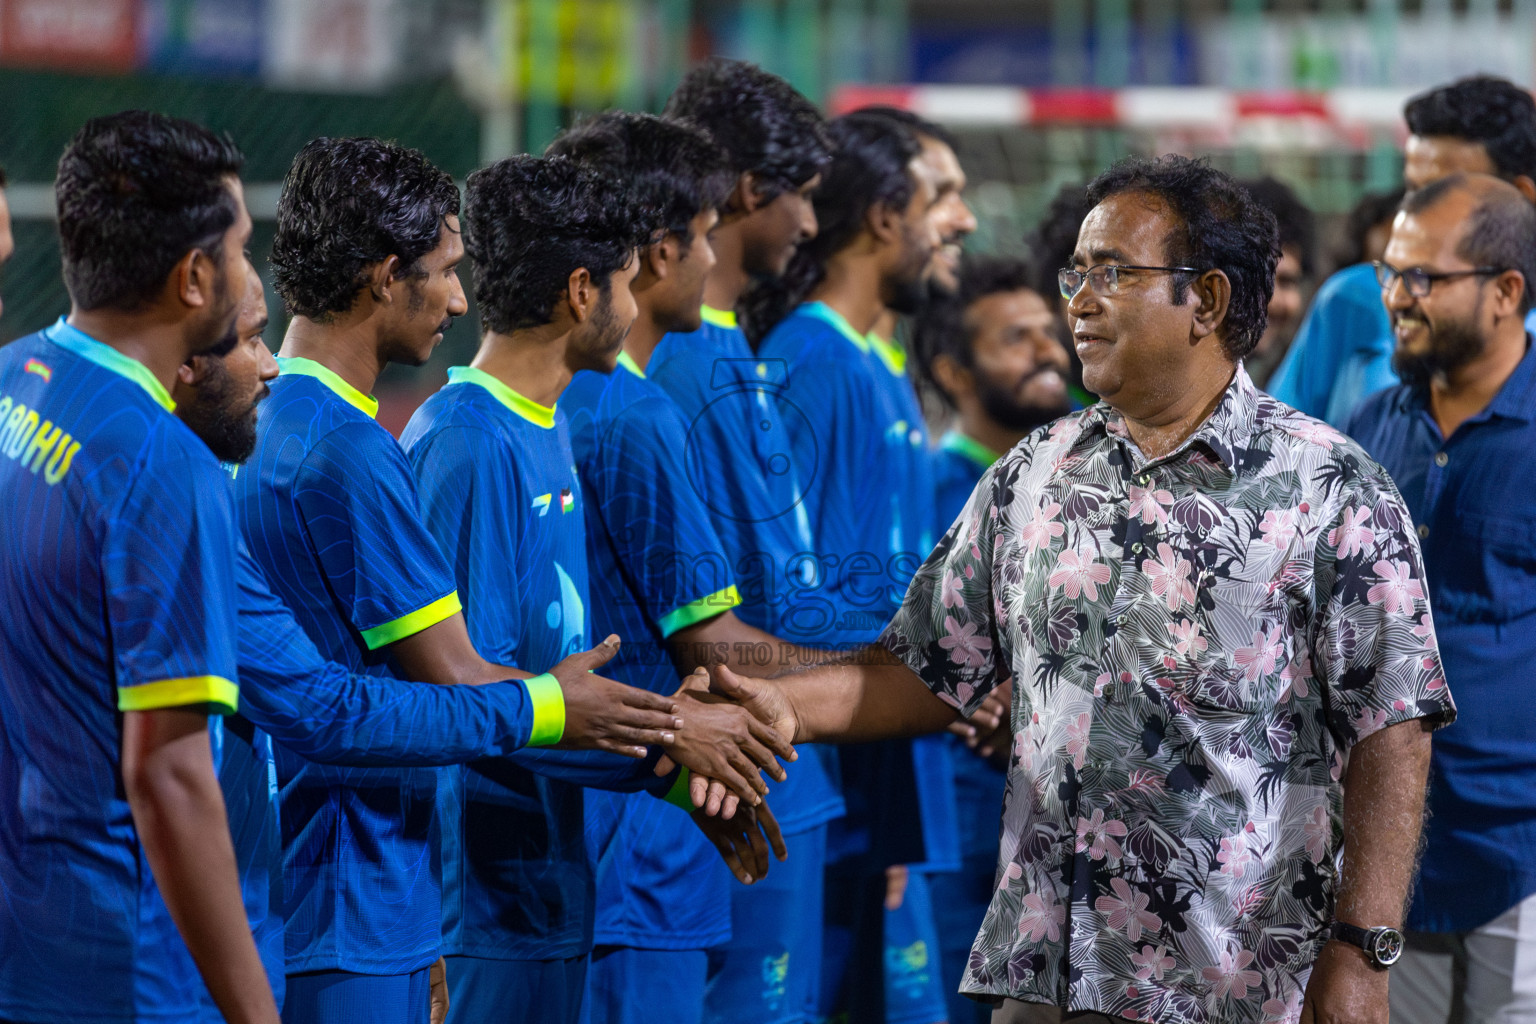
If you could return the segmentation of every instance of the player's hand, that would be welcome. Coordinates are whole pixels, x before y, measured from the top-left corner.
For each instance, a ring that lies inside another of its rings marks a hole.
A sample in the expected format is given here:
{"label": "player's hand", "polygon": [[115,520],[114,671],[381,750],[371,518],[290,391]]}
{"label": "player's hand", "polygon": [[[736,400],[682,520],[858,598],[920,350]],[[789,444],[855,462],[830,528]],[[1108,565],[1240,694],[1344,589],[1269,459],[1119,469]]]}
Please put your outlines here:
{"label": "player's hand", "polygon": [[885,868],[886,890],[885,888],[884,906],[886,910],[891,911],[899,910],[903,903],[910,879],[910,872],[907,865],[892,865]]}
{"label": "player's hand", "polygon": [[710,691],[746,708],[760,722],[768,726],[792,743],[799,735],[798,718],[792,705],[774,681],[738,675],[723,664],[712,666]]}
{"label": "player's hand", "polygon": [[429,968],[430,1006],[430,1024],[444,1024],[449,1007],[449,994],[446,979],[446,959],[441,957]]}
{"label": "player's hand", "polygon": [[705,814],[702,810],[696,810],[689,816],[715,846],[733,875],[744,884],[750,884],[766,876],[770,863],[768,854],[770,844],[773,853],[781,862],[787,860],[787,849],[778,825],[765,801],[751,807],[744,807],[730,819]]}
{"label": "player's hand", "polygon": [[673,743],[666,745],[666,756],[688,767],[698,785],[691,785],[690,796],[697,796],[706,783],[718,783],[717,797],[694,801],[708,814],[720,813],[727,793],[752,806],[769,790],[760,773],[766,772],[778,782],[787,777],[776,757],[792,761],[798,757],[790,743],[746,709],[711,693],[708,672],[701,668],[686,678],[675,695],[684,724]]}
{"label": "player's hand", "polygon": [[1299,1024],[1388,1024],[1388,971],[1375,969],[1368,963],[1362,950],[1333,939],[1325,944],[1314,965],[1305,993]]}
{"label": "player's hand", "polygon": [[569,656],[549,671],[561,685],[565,706],[565,727],[562,739],[556,746],[565,749],[597,749],[638,758],[647,756],[649,746],[671,746],[683,721],[677,717],[678,703],[673,698],[632,687],[595,674],[594,670],[609,662],[619,651],[619,637],[612,635],[595,648]]}

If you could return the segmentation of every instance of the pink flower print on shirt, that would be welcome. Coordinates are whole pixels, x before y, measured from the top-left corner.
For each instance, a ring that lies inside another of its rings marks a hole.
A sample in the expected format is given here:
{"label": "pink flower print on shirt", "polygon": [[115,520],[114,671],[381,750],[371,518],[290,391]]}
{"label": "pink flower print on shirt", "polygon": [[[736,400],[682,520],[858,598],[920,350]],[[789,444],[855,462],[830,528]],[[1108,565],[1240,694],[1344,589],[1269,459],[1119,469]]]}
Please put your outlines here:
{"label": "pink flower print on shirt", "polygon": [[1367,600],[1373,604],[1380,604],[1388,614],[1407,614],[1413,611],[1416,600],[1423,599],[1425,595],[1421,582],[1415,578],[1412,567],[1405,562],[1380,560],[1373,564],[1372,569],[1383,581],[1368,588]]}
{"label": "pink flower print on shirt", "polygon": [[1043,937],[1053,942],[1060,941],[1062,926],[1065,922],[1066,908],[1056,900],[1054,893],[1046,892],[1032,892],[1024,896],[1018,922],[1018,933],[1033,942],[1039,942]]}
{"label": "pink flower print on shirt", "polygon": [[1137,969],[1134,976],[1141,981],[1153,980],[1162,981],[1165,973],[1174,968],[1175,962],[1164,946],[1142,945],[1140,952],[1131,954],[1130,959]]}
{"label": "pink flower print on shirt", "polygon": [[1078,817],[1077,853],[1087,852],[1091,860],[1103,860],[1107,856],[1117,859],[1123,859],[1123,851],[1115,840],[1127,836],[1128,829],[1124,822],[1115,819],[1105,820],[1103,809],[1094,809],[1091,818]]}
{"label": "pink flower print on shirt", "polygon": [[1245,670],[1245,677],[1249,682],[1274,672],[1278,661],[1283,652],[1283,645],[1280,641],[1280,626],[1271,627],[1268,633],[1254,632],[1252,646],[1237,649],[1233,654],[1234,662]]}
{"label": "pink flower print on shirt", "polygon": [[1248,864],[1253,860],[1253,856],[1247,845],[1247,837],[1243,832],[1239,834],[1221,839],[1217,859],[1221,865],[1220,872],[1233,878],[1241,878]]}
{"label": "pink flower print on shirt", "polygon": [[1066,746],[1068,753],[1072,756],[1074,767],[1080,770],[1084,765],[1088,748],[1091,728],[1091,713],[1083,712],[1078,715],[1072,724],[1067,727],[1067,741]]}
{"label": "pink flower print on shirt", "polygon": [[963,582],[957,574],[950,572],[945,574],[942,586],[942,605],[947,608],[960,607],[964,606],[963,587]]}
{"label": "pink flower print on shirt", "polygon": [[1063,551],[1059,554],[1057,566],[1046,581],[1052,589],[1062,589],[1068,598],[1076,599],[1081,595],[1092,601],[1098,601],[1098,586],[1110,582],[1111,570],[1109,566],[1095,561],[1091,551],[1085,549],[1077,551]]}
{"label": "pink flower print on shirt", "polygon": [[1326,806],[1314,806],[1310,819],[1302,825],[1307,853],[1314,864],[1321,864],[1327,853],[1332,831]]}
{"label": "pink flower print on shirt", "polygon": [[1031,521],[1023,526],[1020,533],[1020,538],[1026,549],[1030,551],[1040,550],[1048,547],[1053,539],[1063,535],[1066,527],[1060,522],[1053,521],[1061,509],[1061,504],[1054,502],[1050,502],[1036,509]]}
{"label": "pink flower print on shirt", "polygon": [[1290,510],[1268,510],[1259,528],[1264,540],[1278,550],[1284,550],[1296,535],[1296,513]]}
{"label": "pink flower print on shirt", "polygon": [[1338,558],[1343,559],[1359,553],[1366,547],[1374,543],[1375,537],[1374,531],[1364,525],[1371,515],[1371,509],[1364,507],[1360,507],[1353,509],[1345,509],[1342,523],[1329,532],[1327,539],[1329,544],[1336,548]]}
{"label": "pink flower print on shirt", "polygon": [[1157,545],[1158,557],[1145,562],[1145,570],[1153,596],[1162,597],[1169,611],[1176,611],[1185,604],[1194,604],[1195,592],[1191,564],[1187,559],[1177,557],[1170,545],[1165,542]]}
{"label": "pink flower print on shirt", "polygon": [[1201,633],[1199,623],[1188,620],[1180,620],[1179,622],[1164,624],[1174,640],[1174,651],[1180,655],[1189,655],[1195,652],[1202,652],[1208,649],[1208,642]]}
{"label": "pink flower print on shirt", "polygon": [[1133,519],[1139,515],[1145,524],[1157,523],[1165,526],[1169,518],[1167,509],[1171,507],[1174,499],[1171,492],[1163,489],[1145,488],[1132,484],[1128,488],[1129,505],[1127,517]]}
{"label": "pink flower print on shirt", "polygon": [[1241,1000],[1247,998],[1248,988],[1256,988],[1262,983],[1259,972],[1247,968],[1255,959],[1255,953],[1244,949],[1229,950],[1221,952],[1219,965],[1202,968],[1202,978],[1212,985],[1212,996],[1215,1000],[1230,997]]}
{"label": "pink flower print on shirt", "polygon": [[986,654],[991,648],[991,638],[979,634],[977,622],[967,622],[963,625],[957,623],[953,617],[945,616],[946,635],[938,640],[940,647],[949,652],[951,661],[960,665],[966,665],[979,668],[986,664]]}
{"label": "pink flower print on shirt", "polygon": [[1138,941],[1145,930],[1155,935],[1162,923],[1159,917],[1147,909],[1151,899],[1145,892],[1133,891],[1125,879],[1117,877],[1110,880],[1112,895],[1099,896],[1094,905],[1096,910],[1106,915],[1106,922],[1110,928],[1124,933],[1131,942]]}

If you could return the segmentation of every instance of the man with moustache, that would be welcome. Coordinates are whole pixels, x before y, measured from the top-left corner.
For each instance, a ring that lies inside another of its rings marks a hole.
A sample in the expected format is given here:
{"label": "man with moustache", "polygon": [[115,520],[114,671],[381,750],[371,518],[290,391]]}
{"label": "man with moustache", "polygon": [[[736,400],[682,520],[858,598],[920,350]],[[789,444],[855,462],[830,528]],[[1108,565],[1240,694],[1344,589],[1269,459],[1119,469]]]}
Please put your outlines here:
{"label": "man with moustache", "polygon": [[[1032,269],[1020,260],[994,257],[967,257],[961,267],[957,294],[932,298],[916,323],[916,346],[921,371],[958,416],[933,456],[935,503],[934,537],[942,537],[959,514],[983,473],[1034,429],[1071,411],[1067,382],[1070,365],[1053,306],[1032,289]],[[1000,725],[994,730],[980,730],[969,723],[959,724],[943,741],[956,796],[959,870],[934,872],[929,878],[949,1024],[984,1024],[991,1010],[958,994],[971,944],[992,894],[997,857],[997,812],[1003,801],[1011,734],[1006,701],[1000,701]]]}
{"label": "man with moustache", "polygon": [[1526,473],[1536,441],[1536,361],[1524,320],[1532,305],[1531,283],[1536,280],[1536,209],[1515,186],[1488,176],[1457,174],[1407,194],[1377,272],[1395,336],[1394,367],[1404,383],[1372,397],[1354,414],[1348,430],[1392,475],[1417,524],[1446,677],[1458,695],[1459,723],[1434,743],[1425,851],[1408,919],[1408,952],[1391,992],[1393,1024],[1528,1020],[1536,1013],[1536,760],[1536,724],[1529,712],[1529,667],[1536,658],[1536,501]]}
{"label": "man with moustache", "polygon": [[1414,865],[1432,728],[1455,717],[1431,633],[1418,548],[1406,509],[1386,473],[1344,436],[1256,391],[1239,362],[1261,336],[1279,248],[1273,218],[1227,175],[1186,157],[1122,162],[1095,180],[1071,267],[1059,273],[1087,383],[1104,401],[1037,430],[987,470],[960,517],[919,571],[891,625],[859,657],[770,680],[714,669],[714,686],[797,740],[845,742],[942,729],[1011,677],[1013,744],[996,889],[972,950],[961,990],[997,1004],[993,1024],[1075,1021],[1384,1021],[1390,965]]}

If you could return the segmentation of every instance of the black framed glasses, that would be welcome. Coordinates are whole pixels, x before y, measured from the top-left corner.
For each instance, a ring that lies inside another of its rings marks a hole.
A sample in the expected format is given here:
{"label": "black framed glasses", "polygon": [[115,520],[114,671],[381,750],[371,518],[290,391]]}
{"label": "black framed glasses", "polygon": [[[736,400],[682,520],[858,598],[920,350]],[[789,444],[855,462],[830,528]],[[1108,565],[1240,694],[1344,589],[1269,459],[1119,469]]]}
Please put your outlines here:
{"label": "black framed glasses", "polygon": [[1374,261],[1375,274],[1382,291],[1387,293],[1400,279],[1410,295],[1421,298],[1428,296],[1435,282],[1473,276],[1492,276],[1502,273],[1508,268],[1484,266],[1466,270],[1446,272],[1433,272],[1420,267],[1399,269],[1381,261]]}
{"label": "black framed glasses", "polygon": [[1081,289],[1086,282],[1093,293],[1102,296],[1111,295],[1117,291],[1120,283],[1119,274],[1125,271],[1137,272],[1202,273],[1196,268],[1185,266],[1139,266],[1133,265],[1099,264],[1082,271],[1069,268],[1058,270],[1058,284],[1061,296],[1067,299],[1073,298]]}

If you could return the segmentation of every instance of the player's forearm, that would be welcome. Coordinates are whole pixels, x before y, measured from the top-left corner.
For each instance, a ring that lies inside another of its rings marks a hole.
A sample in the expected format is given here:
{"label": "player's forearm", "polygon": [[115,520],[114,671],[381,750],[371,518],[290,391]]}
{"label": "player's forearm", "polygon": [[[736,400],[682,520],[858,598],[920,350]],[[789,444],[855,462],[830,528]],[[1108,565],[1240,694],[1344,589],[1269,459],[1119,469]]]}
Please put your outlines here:
{"label": "player's forearm", "polygon": [[490,663],[479,654],[470,638],[462,614],[457,614],[390,645],[389,652],[400,668],[404,678],[440,685],[478,685],[516,678],[528,678],[535,674],[522,669]]}
{"label": "player's forearm", "polygon": [[925,734],[944,730],[957,716],[957,711],[936,697],[910,668],[877,644],[838,660],[773,680],[794,707],[798,730],[793,742],[859,742]]}
{"label": "player's forearm", "polygon": [[126,794],[140,841],[164,901],[216,1004],[229,1022],[276,1024],[278,1017],[269,982],[259,957],[245,914],[224,802],[212,761],[205,714],[181,709],[125,713],[122,768]]}
{"label": "player's forearm", "polygon": [[668,638],[668,647],[675,666],[681,675],[686,675],[698,668],[723,664],[740,674],[755,676],[772,676],[787,671],[836,660],[846,653],[804,647],[784,640],[743,621],[732,612],[728,611],[705,621],[679,631]]}
{"label": "player's forearm", "polygon": [[1416,720],[1389,726],[1361,740],[1352,750],[1344,781],[1343,829],[1344,835],[1343,867],[1335,908],[1335,918],[1364,927],[1401,926],[1416,864],[1423,820],[1431,744],[1430,733]]}

